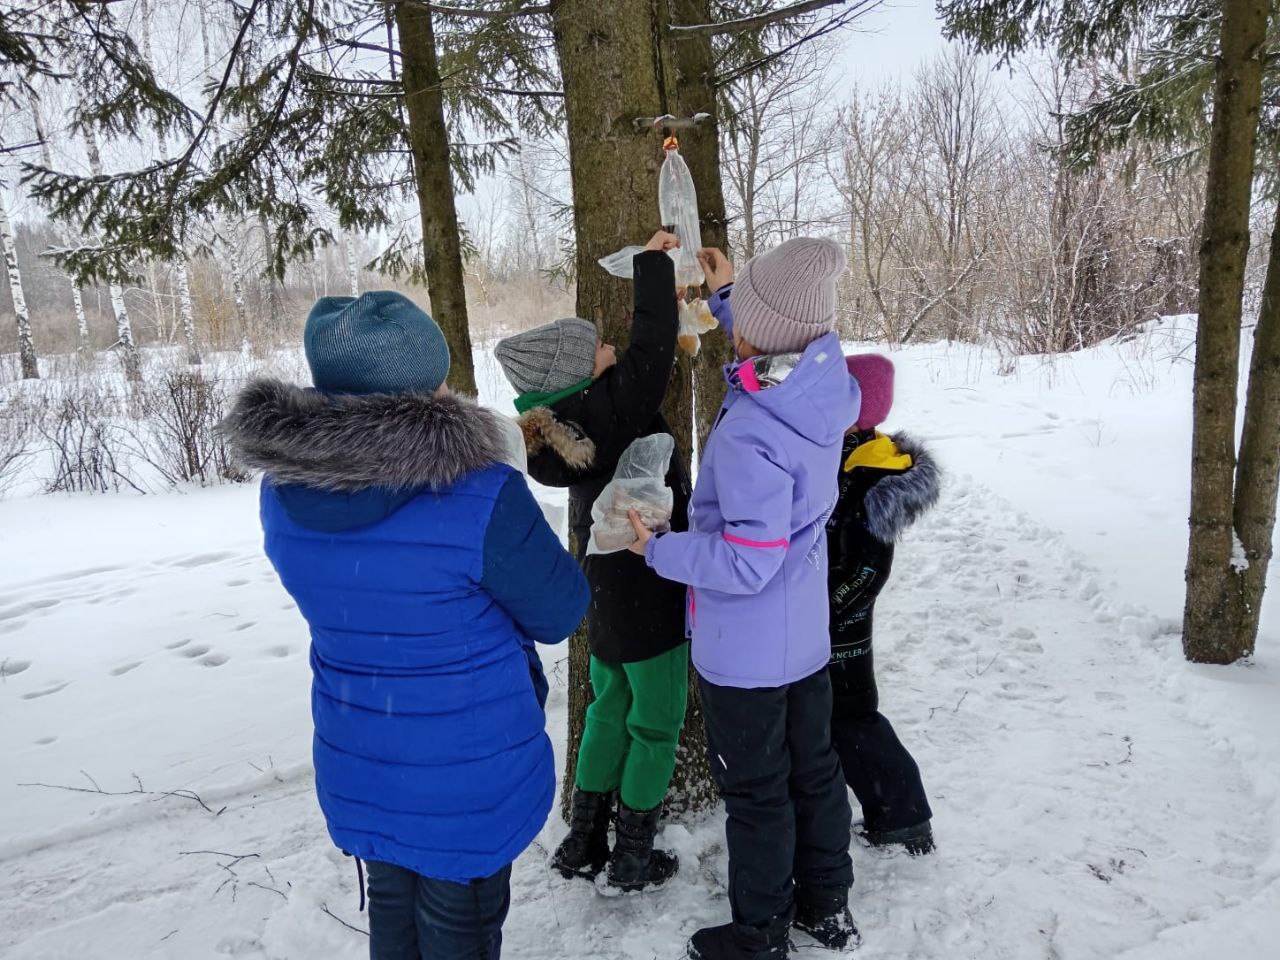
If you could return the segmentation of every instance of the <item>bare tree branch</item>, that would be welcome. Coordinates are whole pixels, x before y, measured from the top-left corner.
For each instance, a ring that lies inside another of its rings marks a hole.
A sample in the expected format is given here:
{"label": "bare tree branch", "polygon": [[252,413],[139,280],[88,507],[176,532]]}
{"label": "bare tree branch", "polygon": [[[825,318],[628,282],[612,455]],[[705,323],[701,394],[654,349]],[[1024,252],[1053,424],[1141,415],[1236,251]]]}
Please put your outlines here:
{"label": "bare tree branch", "polygon": [[449,16],[473,19],[494,20],[500,20],[523,16],[551,13],[551,4],[537,4],[506,10],[495,10],[463,8],[431,3],[424,4],[431,13],[443,16]]}
{"label": "bare tree branch", "polygon": [[[800,0],[785,7],[752,16],[717,23],[695,24],[670,24],[669,29],[677,39],[685,39],[704,35],[717,36],[756,29],[832,6],[846,4],[851,0]],[[858,0],[857,7],[878,5],[879,0]]]}

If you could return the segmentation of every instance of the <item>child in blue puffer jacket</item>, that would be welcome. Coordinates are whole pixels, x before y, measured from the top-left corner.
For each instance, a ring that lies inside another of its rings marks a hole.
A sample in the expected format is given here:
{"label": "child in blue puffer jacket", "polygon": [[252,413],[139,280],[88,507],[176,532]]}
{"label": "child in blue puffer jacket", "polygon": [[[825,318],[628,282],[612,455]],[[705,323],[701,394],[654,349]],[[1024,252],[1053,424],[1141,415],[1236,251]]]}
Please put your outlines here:
{"label": "child in blue puffer jacket", "polygon": [[556,782],[541,700],[546,691],[531,644],[559,642],[574,629],[588,605],[588,587],[577,565],[546,523],[521,474],[508,465],[500,416],[446,390],[450,354],[440,329],[430,317],[397,292],[320,299],[306,321],[305,346],[315,390],[264,379],[245,388],[222,429],[239,462],[264,472],[260,509],[267,555],[310,626],[316,791],[331,837],[343,851],[368,862],[370,947],[372,960],[413,957],[497,959],[510,896],[511,864],[541,830],[549,812]]}

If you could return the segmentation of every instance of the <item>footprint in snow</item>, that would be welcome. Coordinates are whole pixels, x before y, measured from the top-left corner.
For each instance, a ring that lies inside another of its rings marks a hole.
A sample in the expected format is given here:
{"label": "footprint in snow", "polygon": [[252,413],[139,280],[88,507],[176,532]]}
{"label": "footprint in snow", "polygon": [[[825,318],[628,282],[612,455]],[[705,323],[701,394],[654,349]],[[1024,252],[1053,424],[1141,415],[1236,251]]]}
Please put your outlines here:
{"label": "footprint in snow", "polygon": [[24,672],[31,666],[31,661],[27,660],[6,659],[0,662],[0,679],[5,679],[11,676],[15,676]]}
{"label": "footprint in snow", "polygon": [[190,639],[184,639],[167,645],[166,644],[166,649],[173,650],[177,650],[183,648],[191,642]]}
{"label": "footprint in snow", "polygon": [[116,667],[109,671],[111,677],[118,677],[127,674],[141,665],[141,661],[133,661]]}
{"label": "footprint in snow", "polygon": [[169,566],[190,569],[222,562],[234,558],[237,554],[225,551],[196,555],[172,561]]}
{"label": "footprint in snow", "polygon": [[44,689],[22,695],[22,700],[33,700],[43,698],[57,693],[69,686],[69,682],[58,683]]}
{"label": "footprint in snow", "polygon": [[232,632],[241,632],[250,629],[257,625],[255,621],[246,621],[234,627]]}
{"label": "footprint in snow", "polygon": [[196,661],[206,667],[218,667],[228,662],[230,658],[228,655],[220,654],[211,654]]}
{"label": "footprint in snow", "polygon": [[209,653],[212,648],[207,645],[202,644],[194,646],[184,646],[179,652],[180,656],[190,659],[195,659]]}
{"label": "footprint in snow", "polygon": [[61,601],[55,598],[45,598],[17,604],[0,611],[0,621],[10,620],[53,607],[58,605]]}

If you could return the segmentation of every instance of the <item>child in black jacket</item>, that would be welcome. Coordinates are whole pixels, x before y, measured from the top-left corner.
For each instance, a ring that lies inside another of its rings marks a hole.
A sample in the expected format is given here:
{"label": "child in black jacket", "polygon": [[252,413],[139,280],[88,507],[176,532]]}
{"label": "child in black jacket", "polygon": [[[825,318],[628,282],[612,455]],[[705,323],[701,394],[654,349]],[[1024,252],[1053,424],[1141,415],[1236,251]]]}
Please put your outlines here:
{"label": "child in black jacket", "polygon": [[874,603],[892,569],[895,542],[899,535],[938,499],[941,472],[925,448],[905,435],[887,436],[876,431],[892,407],[894,370],[891,361],[881,355],[865,354],[846,357],[848,368],[861,387],[862,405],[858,421],[847,433],[842,454],[837,504],[828,523],[831,659],[829,667],[833,690],[832,738],[848,783],[863,808],[865,838],[875,846],[902,844],[913,855],[933,850],[930,808],[916,763],[879,710],[872,653]]}
{"label": "child in black jacket", "polygon": [[[589,707],[577,762],[571,812],[571,831],[552,856],[552,866],[565,876],[592,879],[603,869],[610,886],[632,891],[664,883],[679,869],[676,855],[653,847],[663,800],[674,770],[687,701],[689,643],[685,635],[685,587],[654,574],[643,559],[628,551],[586,556],[592,505],[612,478],[620,456],[637,438],[672,431],[659,410],[669,385],[675,358],[678,317],[673,259],[665,252],[677,242],[675,236],[660,231],[634,259],[634,311],[629,348],[618,358],[585,319],[561,320],[502,340],[494,351],[509,381],[521,393],[516,402],[527,447],[529,475],[543,485],[568,488],[572,542],[592,592],[586,619],[594,700]],[[686,529],[690,482],[677,452],[664,479],[673,492],[672,529]],[[617,795],[616,844],[610,852],[607,835]]]}

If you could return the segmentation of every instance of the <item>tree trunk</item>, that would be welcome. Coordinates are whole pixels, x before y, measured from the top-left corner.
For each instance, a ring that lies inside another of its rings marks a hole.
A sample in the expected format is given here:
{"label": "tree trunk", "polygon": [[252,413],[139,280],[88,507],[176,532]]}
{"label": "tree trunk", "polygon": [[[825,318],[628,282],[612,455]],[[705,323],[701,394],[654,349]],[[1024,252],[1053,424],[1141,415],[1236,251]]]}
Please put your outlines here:
{"label": "tree trunk", "polygon": [[187,352],[187,363],[195,365],[201,364],[202,360],[197,341],[193,305],[191,293],[188,266],[185,254],[180,254],[173,262],[174,273],[179,302],[181,325]]}
{"label": "tree trunk", "polygon": [[1235,648],[1241,657],[1251,655],[1255,648],[1266,579],[1272,552],[1278,485],[1280,481],[1280,203],[1277,207],[1262,302],[1254,339],[1235,492],[1234,527],[1244,551],[1244,565],[1237,561],[1235,567],[1238,581]]}
{"label": "tree trunk", "polygon": [[[142,378],[142,365],[140,353],[133,336],[131,323],[124,300],[123,290],[118,282],[112,282],[109,286],[110,299],[117,330],[117,344],[123,352],[123,364],[127,380],[131,382],[140,382]],[[102,162],[95,133],[91,127],[85,129],[84,135],[87,157],[92,175],[96,177],[103,174]]]}
{"label": "tree trunk", "polygon": [[[84,308],[81,286],[76,279],[68,275],[67,279],[71,289],[74,313],[77,329],[77,354],[82,361],[91,355],[88,326]],[[50,140],[45,128],[38,98],[33,94],[30,99],[30,110],[37,139],[40,143],[41,156],[42,162],[46,168],[53,169],[53,159]],[[60,225],[54,227],[54,235],[63,244],[67,243],[68,233],[64,227]]]}
{"label": "tree trunk", "polygon": [[39,379],[37,356],[34,345],[29,314],[25,299],[13,230],[3,200],[0,195],[0,243],[5,261],[9,286],[16,320],[21,372],[22,379]]}
{"label": "tree trunk", "polygon": [[1231,663],[1244,654],[1239,643],[1238,623],[1231,621],[1241,606],[1231,598],[1240,591],[1240,574],[1233,566],[1233,480],[1242,298],[1249,241],[1249,213],[1261,89],[1261,79],[1269,6],[1264,0],[1224,0],[1220,55],[1217,60],[1203,233],[1200,251],[1200,291],[1193,410],[1191,507],[1183,633],[1184,654],[1190,661],[1208,663]]}
{"label": "tree trunk", "polygon": [[[599,267],[596,260],[628,243],[640,242],[657,227],[657,174],[661,161],[660,141],[651,131],[636,131],[634,118],[675,113],[716,113],[715,94],[709,82],[712,61],[710,38],[664,41],[668,22],[707,22],[711,17],[709,0],[626,0],[608,5],[557,5],[554,27],[564,86],[577,245],[577,313],[599,325],[604,340],[625,347],[633,314],[631,285],[612,277]],[[695,423],[699,441],[704,442],[723,395],[720,367],[731,350],[725,337],[715,334],[705,338],[697,363],[680,356],[663,408],[677,442],[677,453],[692,470]],[[689,707],[668,802],[668,812],[683,813],[703,809],[715,800],[715,791],[708,771],[705,738],[696,678],[691,674]],[[725,246],[725,213],[716,127],[704,126],[686,132],[680,148],[697,184],[704,244]],[[564,784],[572,784],[590,693],[589,654],[585,632],[579,629],[569,642],[569,740]],[[695,394],[695,376],[707,386]],[[561,795],[567,815],[568,790]]]}
{"label": "tree trunk", "polygon": [[233,299],[235,306],[241,353],[247,356],[253,351],[253,343],[246,303],[240,257],[238,251],[238,238],[226,237],[229,271],[231,275]]}
{"label": "tree trunk", "polygon": [[354,241],[350,231],[345,231],[345,254],[352,297],[360,297],[359,282],[360,270],[356,260]]}
{"label": "tree trunk", "polygon": [[77,332],[77,353],[83,359],[91,356],[91,350],[90,335],[81,286],[72,279],[72,289],[73,307]]}
{"label": "tree trunk", "polygon": [[422,253],[433,317],[441,328],[452,353],[448,383],[453,390],[473,396],[477,393],[467,313],[460,235],[450,164],[448,137],[432,16],[426,5],[401,0],[395,4],[409,134],[422,227]]}
{"label": "tree trunk", "polygon": [[[281,290],[282,284],[271,270],[265,270],[261,276],[266,286],[266,299],[268,306],[268,324],[273,344],[284,343],[287,324]],[[265,245],[269,246],[270,226],[266,216],[260,216],[259,222]]]}
{"label": "tree trunk", "polygon": [[[624,349],[629,339],[633,303],[631,285],[606,273],[595,261],[627,244],[640,242],[657,228],[657,175],[660,145],[651,134],[634,130],[633,118],[664,113],[654,59],[652,3],[648,0],[619,0],[610,4],[555,4],[553,27],[564,89],[576,242],[576,313],[596,323],[604,340]],[[581,627],[569,640],[568,712],[569,737],[563,786],[574,783],[577,754],[592,693],[589,680],[589,652],[585,630]],[[567,817],[570,789],[562,789],[562,811]]]}
{"label": "tree trunk", "polygon": [[[703,337],[698,356],[691,362],[681,357],[676,387],[667,396],[664,412],[675,430],[681,451],[702,451],[724,396],[723,364],[733,357],[732,342],[722,331],[716,330]],[[703,245],[727,249],[727,220],[722,181],[720,126],[713,121],[688,131],[681,141],[681,151],[695,183],[699,207],[700,232]],[[710,37],[702,36],[667,43],[667,70],[674,83],[676,113],[684,117],[704,113],[718,118],[716,93],[711,81],[713,74],[713,55]],[[704,809],[715,803],[717,796],[709,770],[707,744],[696,673],[691,664],[688,708],[680,746],[680,760],[673,782],[674,794],[690,812]],[[708,23],[713,19],[710,0],[668,0],[670,23]],[[697,468],[692,456],[688,460],[692,477]],[[696,445],[691,439],[696,430]]]}
{"label": "tree trunk", "polygon": [[[185,252],[180,251],[171,263],[178,298],[179,316],[187,353],[187,363],[199,366],[202,360],[197,342],[194,318],[194,308],[191,295],[188,264]],[[151,69],[158,73],[157,66],[153,56],[153,31],[154,9],[149,0],[139,0],[139,12],[142,24],[142,58]],[[202,4],[201,9],[201,26],[206,68],[208,64],[208,41],[204,13]],[[159,138],[159,152],[162,157],[167,154],[166,139],[162,133]]]}

